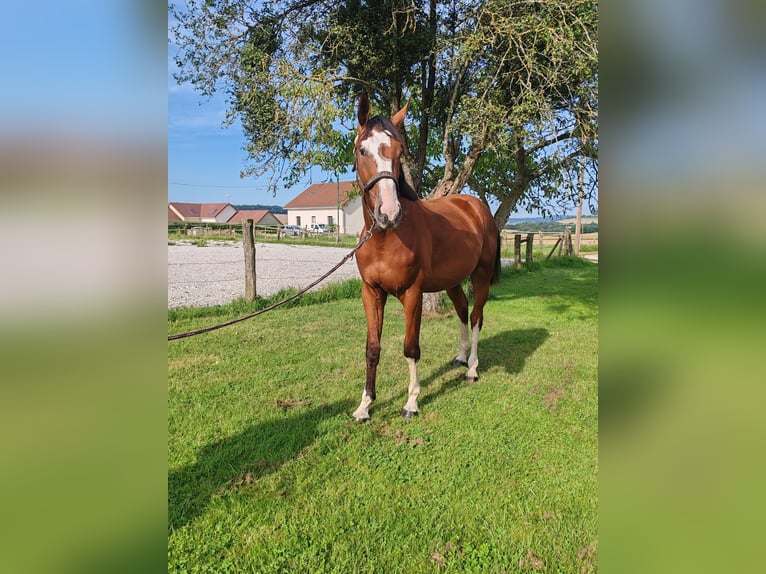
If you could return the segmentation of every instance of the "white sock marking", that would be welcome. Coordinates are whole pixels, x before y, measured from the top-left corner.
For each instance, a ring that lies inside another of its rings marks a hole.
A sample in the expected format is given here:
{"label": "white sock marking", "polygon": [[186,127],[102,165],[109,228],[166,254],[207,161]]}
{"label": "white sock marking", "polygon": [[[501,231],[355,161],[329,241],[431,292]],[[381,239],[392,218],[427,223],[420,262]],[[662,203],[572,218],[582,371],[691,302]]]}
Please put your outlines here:
{"label": "white sock marking", "polygon": [[477,370],[478,366],[478,354],[477,352],[480,329],[478,323],[473,327],[472,331],[471,352],[468,361],[468,370],[466,374],[466,378],[478,378]]}
{"label": "white sock marking", "polygon": [[468,360],[467,359],[468,352],[470,348],[470,344],[468,324],[460,322],[460,342],[459,353],[455,360],[464,363]]}
{"label": "white sock marking", "polygon": [[408,400],[405,406],[405,410],[412,412],[418,412],[418,408],[417,399],[421,390],[418,377],[417,362],[415,359],[407,358],[410,376],[410,381],[408,391]]}
{"label": "white sock marking", "polygon": [[370,418],[368,410],[373,401],[371,397],[368,396],[364,390],[363,390],[361,403],[357,410],[353,413],[353,417],[357,420],[365,420]]}

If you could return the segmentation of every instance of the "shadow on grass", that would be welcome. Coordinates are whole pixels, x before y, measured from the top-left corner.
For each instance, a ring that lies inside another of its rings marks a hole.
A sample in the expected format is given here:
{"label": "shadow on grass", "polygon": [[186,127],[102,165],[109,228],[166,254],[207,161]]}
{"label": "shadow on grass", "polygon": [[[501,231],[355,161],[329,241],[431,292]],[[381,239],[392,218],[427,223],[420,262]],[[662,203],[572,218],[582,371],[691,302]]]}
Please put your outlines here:
{"label": "shadow on grass", "polygon": [[314,408],[297,411],[256,425],[239,434],[218,441],[202,448],[197,455],[196,462],[168,473],[168,531],[180,528],[204,512],[213,498],[249,484],[278,470],[284,464],[295,458],[301,451],[310,445],[322,434],[319,428],[321,422],[339,415],[346,415],[352,407],[352,400],[320,405]]}
{"label": "shadow on grass", "polygon": [[485,339],[479,338],[479,371],[486,371],[493,367],[503,367],[508,374],[516,374],[522,371],[527,360],[549,337],[549,330],[542,328],[531,328],[527,329],[509,330],[494,335]]}
{"label": "shadow on grass", "polygon": [[[521,372],[527,360],[545,341],[549,336],[549,332],[542,328],[505,331],[487,338],[480,338],[478,347],[479,359],[479,374],[481,382],[482,373],[494,367],[502,366],[509,375]],[[452,359],[421,381],[421,386],[425,388],[435,381],[440,379],[449,373],[454,371],[454,376],[443,383],[440,388],[421,397],[420,404],[426,405],[445,393],[465,383],[465,367],[452,367]]]}
{"label": "shadow on grass", "polygon": [[578,259],[574,261],[565,261],[556,266],[540,268],[530,272],[504,269],[499,286],[492,287],[491,300],[511,300],[531,297],[551,301],[547,306],[550,311],[560,313],[565,312],[576,302],[595,308],[598,303],[598,265]]}

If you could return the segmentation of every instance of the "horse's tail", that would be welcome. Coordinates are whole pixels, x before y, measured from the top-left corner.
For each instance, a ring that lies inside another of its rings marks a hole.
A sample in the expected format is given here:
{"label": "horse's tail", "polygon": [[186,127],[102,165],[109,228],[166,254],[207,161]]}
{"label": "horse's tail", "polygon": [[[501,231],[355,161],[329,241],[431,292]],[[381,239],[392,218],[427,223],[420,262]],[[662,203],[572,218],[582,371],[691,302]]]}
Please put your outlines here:
{"label": "horse's tail", "polygon": [[501,236],[498,230],[497,237],[496,250],[494,267],[492,275],[490,279],[490,284],[495,284],[499,283],[500,279],[501,271]]}

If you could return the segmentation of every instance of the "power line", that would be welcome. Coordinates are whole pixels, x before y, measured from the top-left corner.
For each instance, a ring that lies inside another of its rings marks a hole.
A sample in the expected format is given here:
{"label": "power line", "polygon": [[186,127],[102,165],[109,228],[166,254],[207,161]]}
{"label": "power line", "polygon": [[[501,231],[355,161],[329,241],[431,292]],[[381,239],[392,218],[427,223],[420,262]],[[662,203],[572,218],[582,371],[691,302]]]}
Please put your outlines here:
{"label": "power line", "polygon": [[173,185],[190,187],[209,188],[225,188],[248,189],[258,191],[265,191],[268,189],[264,187],[244,185],[219,185],[197,184],[177,182],[168,182],[168,185]]}

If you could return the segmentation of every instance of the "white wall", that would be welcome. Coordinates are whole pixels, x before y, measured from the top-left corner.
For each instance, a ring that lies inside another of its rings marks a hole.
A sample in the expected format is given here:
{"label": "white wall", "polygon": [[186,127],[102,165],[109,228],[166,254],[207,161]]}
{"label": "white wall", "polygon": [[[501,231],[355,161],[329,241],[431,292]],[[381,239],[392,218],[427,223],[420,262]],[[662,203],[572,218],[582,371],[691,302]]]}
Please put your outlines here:
{"label": "white wall", "polygon": [[224,209],[219,212],[215,217],[205,217],[204,213],[200,220],[201,222],[216,223],[226,223],[237,211],[233,206],[227,205]]}
{"label": "white wall", "polygon": [[[339,214],[337,208],[288,208],[288,225],[298,225],[297,218],[300,217],[300,227],[304,229],[312,222],[312,217],[316,217],[316,223],[328,225],[328,217],[332,217],[333,223],[340,225],[340,232],[343,234],[357,234],[362,230],[363,224],[363,219],[361,207],[361,198],[357,197],[352,200],[341,209]],[[340,220],[337,219],[340,214]]]}
{"label": "white wall", "polygon": [[342,215],[341,233],[352,235],[358,235],[362,230],[364,226],[363,212],[362,209],[361,198],[359,195],[347,203],[344,209],[344,213]]}

